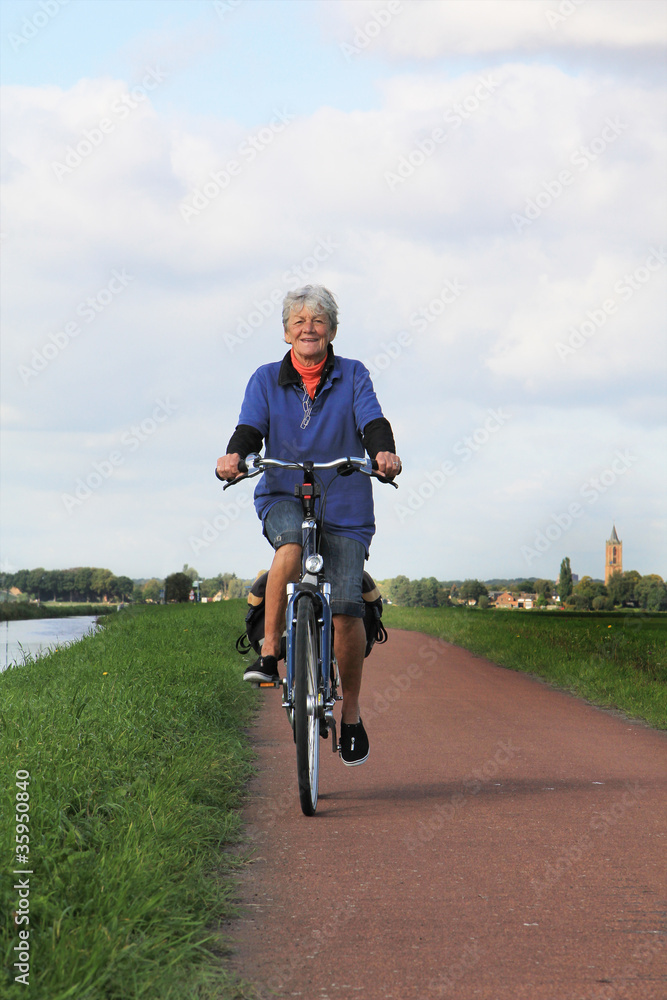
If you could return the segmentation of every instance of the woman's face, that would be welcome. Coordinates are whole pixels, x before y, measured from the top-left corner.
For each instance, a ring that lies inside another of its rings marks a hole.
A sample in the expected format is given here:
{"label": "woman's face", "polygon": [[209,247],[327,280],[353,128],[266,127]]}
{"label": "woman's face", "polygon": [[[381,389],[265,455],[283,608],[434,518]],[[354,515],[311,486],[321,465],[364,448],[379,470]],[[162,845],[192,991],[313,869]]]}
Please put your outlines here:
{"label": "woman's face", "polygon": [[300,311],[292,310],[289,317],[285,331],[285,341],[291,345],[298,361],[306,366],[319,364],[326,357],[328,344],[335,338],[335,331],[332,332],[328,318],[322,313],[313,314],[305,305]]}

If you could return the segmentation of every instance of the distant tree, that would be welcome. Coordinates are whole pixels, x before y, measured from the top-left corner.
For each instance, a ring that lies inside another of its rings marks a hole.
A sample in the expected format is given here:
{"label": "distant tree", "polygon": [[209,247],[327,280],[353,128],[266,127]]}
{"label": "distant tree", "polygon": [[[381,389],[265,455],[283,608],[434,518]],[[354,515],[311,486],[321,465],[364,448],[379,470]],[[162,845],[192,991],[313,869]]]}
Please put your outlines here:
{"label": "distant tree", "polygon": [[78,567],[73,570],[74,575],[75,587],[77,593],[80,598],[86,601],[90,601],[93,589],[92,582],[93,571],[92,568],[86,567]]}
{"label": "distant tree", "polygon": [[75,572],[72,568],[67,570],[62,571],[62,591],[63,597],[71,602],[74,602],[75,588]]}
{"label": "distant tree", "polygon": [[401,606],[409,606],[412,594],[412,590],[409,579],[405,575],[400,575],[390,580],[389,595],[390,600],[395,604]]}
{"label": "distant tree", "polygon": [[220,588],[217,578],[202,579],[201,590],[201,597],[211,598],[215,596],[221,588]]}
{"label": "distant tree", "polygon": [[44,572],[42,580],[42,585],[48,599],[55,601],[61,596],[63,577],[62,571],[56,570],[50,570]]}
{"label": "distant tree", "polygon": [[606,585],[608,596],[612,599],[614,606],[623,605],[633,601],[637,574],[615,572],[610,577]]}
{"label": "distant tree", "polygon": [[144,583],[142,589],[142,599],[146,601],[151,601],[155,603],[159,602],[160,598],[160,593],[162,589],[162,582],[155,578],[152,578]]}
{"label": "distant tree", "polygon": [[573,607],[577,610],[590,610],[592,602],[591,598],[583,594],[572,593],[568,597],[565,604],[569,607]]}
{"label": "distant tree", "polygon": [[45,571],[43,567],[28,571],[27,586],[28,593],[37,598],[41,602],[44,589],[44,583]]}
{"label": "distant tree", "polygon": [[634,596],[641,608],[651,611],[663,611],[667,610],[667,588],[661,577],[656,574],[651,574],[643,577],[635,584],[634,591]]}
{"label": "distant tree", "polygon": [[572,575],[569,557],[565,557],[561,563],[557,590],[562,603],[567,603],[567,600],[573,590],[573,586]]}
{"label": "distant tree", "polygon": [[8,582],[8,586],[13,586],[18,588],[23,593],[28,593],[29,591],[28,583],[30,571],[24,569],[18,571],[12,575]]}
{"label": "distant tree", "polygon": [[235,574],[231,573],[224,573],[208,579],[203,582],[201,590],[202,596],[213,597],[220,592],[223,597],[236,597],[245,595],[245,584],[237,578]]}
{"label": "distant tree", "polygon": [[184,564],[182,572],[189,577],[192,582],[200,577],[197,570],[187,564]]}
{"label": "distant tree", "polygon": [[585,576],[574,586],[573,593],[576,595],[588,598],[591,603],[598,597],[607,598],[607,590],[604,584],[600,581],[595,581],[589,576]]}
{"label": "distant tree", "polygon": [[442,602],[442,589],[438,581],[434,576],[422,580],[422,606],[427,607],[438,607]]}
{"label": "distant tree", "polygon": [[166,601],[187,602],[192,588],[192,581],[189,576],[181,572],[177,572],[166,577],[165,582],[165,595]]}
{"label": "distant tree", "polygon": [[227,592],[227,596],[231,599],[246,597],[246,588],[243,580],[233,576],[228,585]]}
{"label": "distant tree", "polygon": [[547,599],[551,598],[554,590],[554,584],[552,581],[544,579],[537,579],[533,585],[534,591],[538,596],[542,596]]}
{"label": "distant tree", "polygon": [[127,601],[133,596],[134,586],[132,579],[126,576],[120,576],[115,578],[114,587],[114,594],[123,601]]}
{"label": "distant tree", "polygon": [[481,594],[478,600],[478,606],[483,609],[488,608],[489,604],[489,598],[486,594]]}
{"label": "distant tree", "polygon": [[415,607],[423,606],[423,580],[411,580],[409,583],[409,587],[408,606]]}
{"label": "distant tree", "polygon": [[108,599],[109,594],[113,592],[113,585],[114,575],[110,570],[102,568],[93,568],[91,576],[91,588],[99,599]]}
{"label": "distant tree", "polygon": [[483,595],[488,597],[488,590],[484,583],[475,579],[466,579],[463,583],[460,589],[460,596],[466,600],[474,600],[476,601]]}
{"label": "distant tree", "polygon": [[599,611],[603,610],[608,611],[613,610],[613,600],[607,596],[598,596],[592,599],[592,606],[593,610]]}

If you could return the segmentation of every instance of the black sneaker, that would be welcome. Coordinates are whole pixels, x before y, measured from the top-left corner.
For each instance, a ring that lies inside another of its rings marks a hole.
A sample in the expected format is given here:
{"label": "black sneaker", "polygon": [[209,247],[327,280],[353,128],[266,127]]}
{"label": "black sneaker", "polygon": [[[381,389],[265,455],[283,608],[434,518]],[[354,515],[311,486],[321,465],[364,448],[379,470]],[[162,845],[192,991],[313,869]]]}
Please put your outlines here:
{"label": "black sneaker", "polygon": [[349,724],[341,723],[340,754],[344,764],[348,766],[358,766],[367,760],[369,755],[369,743],[367,734],[361,720],[356,724]]}
{"label": "black sneaker", "polygon": [[264,657],[261,656],[250,666],[245,670],[243,680],[256,683],[274,683],[280,680],[278,670],[277,659],[273,656],[268,655]]}

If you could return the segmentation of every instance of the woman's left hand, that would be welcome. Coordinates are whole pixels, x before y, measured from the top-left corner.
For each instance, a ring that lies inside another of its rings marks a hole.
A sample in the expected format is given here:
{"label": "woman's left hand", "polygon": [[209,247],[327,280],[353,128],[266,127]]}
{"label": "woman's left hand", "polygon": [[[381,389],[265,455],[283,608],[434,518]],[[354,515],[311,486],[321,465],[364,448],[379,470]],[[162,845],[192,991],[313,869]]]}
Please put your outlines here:
{"label": "woman's left hand", "polygon": [[378,473],[386,478],[392,479],[402,471],[402,466],[400,458],[395,454],[387,452],[379,452],[376,456],[375,460],[378,466]]}

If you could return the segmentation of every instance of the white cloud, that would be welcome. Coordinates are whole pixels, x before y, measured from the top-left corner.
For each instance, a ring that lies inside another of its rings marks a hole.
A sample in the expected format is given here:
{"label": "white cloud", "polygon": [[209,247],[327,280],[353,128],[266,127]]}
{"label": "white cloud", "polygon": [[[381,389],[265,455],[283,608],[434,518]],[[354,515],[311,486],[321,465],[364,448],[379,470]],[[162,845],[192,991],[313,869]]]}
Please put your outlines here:
{"label": "white cloud", "polygon": [[521,0],[449,0],[445,3],[428,0],[413,0],[396,4],[377,0],[356,0],[336,5],[330,13],[332,20],[338,18],[340,40],[358,49],[358,54],[383,50],[394,56],[404,58],[433,59],[446,56],[488,54],[513,50],[530,53],[550,48],[573,47],[605,47],[618,50],[637,48],[658,48],[664,46],[667,33],[666,8],[662,0],[532,0],[528,3]]}

